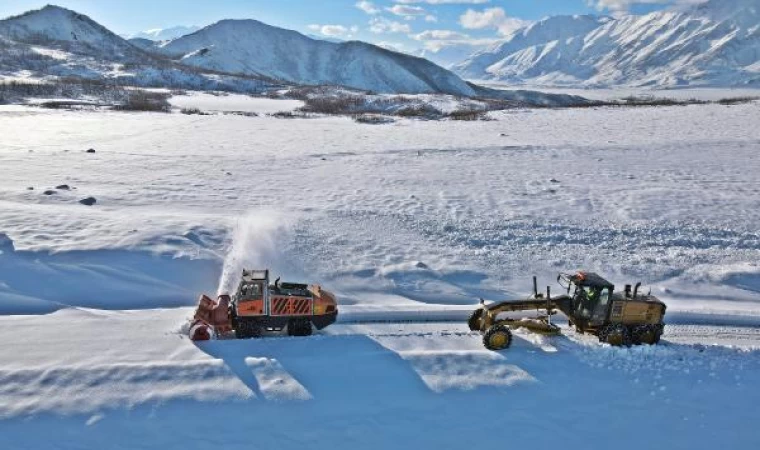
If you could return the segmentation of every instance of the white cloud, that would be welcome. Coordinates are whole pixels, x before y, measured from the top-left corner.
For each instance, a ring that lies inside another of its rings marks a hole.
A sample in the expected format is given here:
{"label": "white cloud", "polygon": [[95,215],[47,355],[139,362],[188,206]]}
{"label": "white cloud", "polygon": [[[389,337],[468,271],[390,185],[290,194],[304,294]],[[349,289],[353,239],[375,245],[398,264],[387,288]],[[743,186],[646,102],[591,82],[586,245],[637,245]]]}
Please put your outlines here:
{"label": "white cloud", "polygon": [[456,39],[459,40],[468,39],[471,37],[466,34],[450,30],[426,30],[426,31],[410,36],[412,38],[419,41],[438,40],[452,40]]}
{"label": "white cloud", "polygon": [[323,35],[330,36],[340,36],[345,34],[349,31],[347,28],[341,25],[324,25],[320,30]]}
{"label": "white cloud", "polygon": [[421,7],[415,6],[393,5],[395,6],[385,9],[397,16],[414,16],[425,15],[426,13],[425,9]]}
{"label": "white cloud", "polygon": [[409,35],[410,38],[422,42],[424,50],[435,54],[440,54],[441,52],[454,53],[458,56],[464,57],[470,52],[480,48],[493,45],[500,40],[496,39],[479,39],[473,38],[467,34],[451,30],[427,30],[417,34]]}
{"label": "white cloud", "polygon": [[379,8],[373,3],[369,1],[364,0],[356,3],[355,6],[359,9],[363,11],[368,14],[373,15],[377,14],[381,12]]}
{"label": "white cloud", "polygon": [[411,27],[407,24],[399,22],[393,21],[380,17],[376,17],[371,19],[369,23],[371,32],[376,34],[391,33],[411,33]]}
{"label": "white cloud", "polygon": [[436,16],[432,15],[426,15],[424,19],[426,22],[430,22],[433,23],[438,22],[438,18]]}
{"label": "white cloud", "polygon": [[491,0],[394,0],[395,3],[410,4],[418,4],[422,3],[429,4],[482,4],[489,3]]}
{"label": "white cloud", "polygon": [[494,8],[489,8],[479,12],[471,9],[469,9],[461,16],[459,21],[462,26],[467,29],[497,29],[501,35],[508,35],[520,28],[526,26],[529,22],[519,19],[507,16],[503,8],[496,7]]}
{"label": "white cloud", "polygon": [[[454,39],[450,40],[434,40],[424,41],[423,45],[424,49],[434,53],[438,53],[448,49],[457,48],[469,48],[474,49],[491,47],[502,40],[497,39]],[[467,54],[473,53],[471,49]]]}
{"label": "white cloud", "polygon": [[349,28],[341,25],[328,25],[312,24],[307,27],[313,31],[318,32],[325,36],[329,36],[334,37],[343,36],[357,33],[359,29],[356,25]]}

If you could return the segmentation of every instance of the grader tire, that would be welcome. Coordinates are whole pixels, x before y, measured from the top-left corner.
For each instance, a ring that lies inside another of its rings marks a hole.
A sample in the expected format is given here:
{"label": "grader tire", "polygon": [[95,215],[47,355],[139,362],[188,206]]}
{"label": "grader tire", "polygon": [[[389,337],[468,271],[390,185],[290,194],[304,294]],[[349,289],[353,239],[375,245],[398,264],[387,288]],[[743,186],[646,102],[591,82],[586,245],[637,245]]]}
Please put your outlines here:
{"label": "grader tire", "polygon": [[495,325],[488,329],[483,336],[483,342],[485,347],[490,350],[495,351],[506,349],[511,345],[512,339],[512,334],[510,328],[504,325]]}
{"label": "grader tire", "polygon": [[629,328],[622,324],[613,324],[603,328],[599,335],[600,342],[605,342],[613,346],[630,346],[632,343],[631,334]]}
{"label": "grader tire", "polygon": [[481,319],[483,312],[483,310],[479,308],[474,311],[470,316],[468,320],[468,326],[471,331],[479,331],[481,328]]}
{"label": "grader tire", "polygon": [[654,325],[655,329],[655,337],[654,344],[658,344],[660,341],[661,337],[664,332],[664,324]]}
{"label": "grader tire", "polygon": [[659,331],[657,327],[653,325],[640,325],[635,327],[632,331],[631,335],[633,344],[638,345],[646,344],[647,345],[652,345],[656,344],[659,340]]}

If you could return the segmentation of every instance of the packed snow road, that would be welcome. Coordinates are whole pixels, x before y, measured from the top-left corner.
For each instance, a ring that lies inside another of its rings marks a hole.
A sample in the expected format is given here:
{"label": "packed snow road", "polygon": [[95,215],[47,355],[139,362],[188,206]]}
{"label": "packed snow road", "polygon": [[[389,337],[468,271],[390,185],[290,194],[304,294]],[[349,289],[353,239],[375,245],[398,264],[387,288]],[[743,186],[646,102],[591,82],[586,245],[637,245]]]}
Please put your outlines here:
{"label": "packed snow road", "polygon": [[[255,444],[264,448],[387,448],[398,445],[464,449],[485,429],[490,433],[477,439],[493,444],[506,436],[514,447],[564,445],[589,448],[589,442],[616,442],[615,448],[659,447],[701,449],[717,445],[753,448],[760,440],[752,425],[756,418],[750,413],[760,400],[760,328],[693,326],[669,326],[661,346],[620,349],[599,344],[594,337],[571,334],[549,338],[519,332],[512,348],[499,354],[483,349],[480,336],[455,323],[338,325],[310,338],[267,337],[261,340],[192,342],[180,330],[189,309],[108,312],[72,309],[48,315],[0,318],[0,361],[0,435],[15,448],[202,448],[221,441],[232,448]],[[116,429],[123,435],[119,441],[111,440]],[[657,430],[655,434],[642,433],[642,429]]]}

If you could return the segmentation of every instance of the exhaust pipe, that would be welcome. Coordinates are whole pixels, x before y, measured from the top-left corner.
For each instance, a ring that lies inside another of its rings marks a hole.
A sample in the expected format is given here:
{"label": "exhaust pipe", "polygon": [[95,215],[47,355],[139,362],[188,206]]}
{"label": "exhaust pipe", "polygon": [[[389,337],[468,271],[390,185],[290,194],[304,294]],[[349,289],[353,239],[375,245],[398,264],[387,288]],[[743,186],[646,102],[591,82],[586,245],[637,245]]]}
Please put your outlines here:
{"label": "exhaust pipe", "polygon": [[537,278],[534,274],[533,279],[533,287],[534,299],[540,298],[538,297],[537,282]]}
{"label": "exhaust pipe", "polygon": [[631,298],[631,291],[632,287],[630,284],[626,284],[625,287],[624,294],[626,298]]}
{"label": "exhaust pipe", "polygon": [[640,287],[642,283],[640,282],[639,282],[635,285],[633,293],[633,298],[635,299],[637,298],[637,294]]}

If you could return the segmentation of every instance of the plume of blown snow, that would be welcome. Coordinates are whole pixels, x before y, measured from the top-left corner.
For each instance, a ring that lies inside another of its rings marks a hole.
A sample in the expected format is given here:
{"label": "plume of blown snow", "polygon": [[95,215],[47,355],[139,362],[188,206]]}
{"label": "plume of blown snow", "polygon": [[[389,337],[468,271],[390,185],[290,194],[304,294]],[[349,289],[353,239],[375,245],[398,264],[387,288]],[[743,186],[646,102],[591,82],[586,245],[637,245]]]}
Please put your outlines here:
{"label": "plume of blown snow", "polygon": [[285,268],[285,257],[282,249],[291,232],[291,226],[280,213],[272,212],[260,212],[258,213],[250,213],[239,219],[233,237],[233,241],[226,257],[218,288],[218,294],[231,293],[236,289],[242,269],[264,269],[268,268],[281,271]]}

